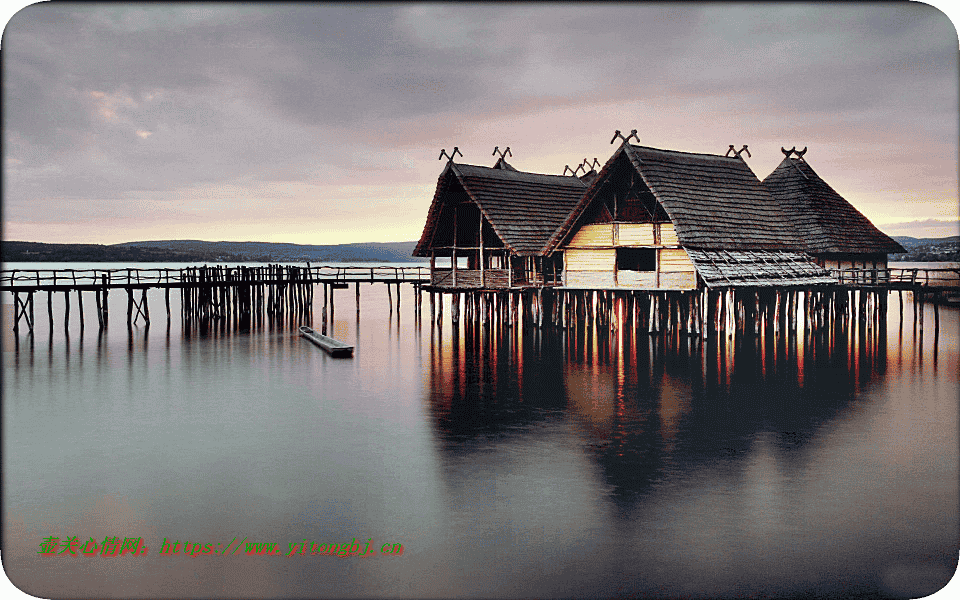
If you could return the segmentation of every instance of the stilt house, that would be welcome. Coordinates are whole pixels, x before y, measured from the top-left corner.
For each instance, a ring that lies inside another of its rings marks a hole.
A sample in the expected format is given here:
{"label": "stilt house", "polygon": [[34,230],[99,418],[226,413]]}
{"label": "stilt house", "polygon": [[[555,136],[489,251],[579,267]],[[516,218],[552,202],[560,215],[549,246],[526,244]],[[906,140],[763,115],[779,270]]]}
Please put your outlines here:
{"label": "stilt house", "polygon": [[696,289],[700,287],[807,286],[837,282],[804,253],[806,246],[791,223],[791,217],[770,194],[738,154],[734,156],[685,153],[632,145],[625,140],[592,182],[581,199],[550,238],[543,251],[550,261],[563,261],[562,286],[577,289]]}
{"label": "stilt house", "polygon": [[887,269],[887,253],[902,253],[906,250],[897,242],[877,229],[870,221],[819,177],[804,159],[804,151],[784,150],[785,157],[779,166],[763,180],[763,185],[783,208],[804,244],[805,251],[814,257],[818,264],[829,269],[863,268],[868,269]]}
{"label": "stilt house", "polygon": [[[562,258],[552,261],[544,256],[543,248],[550,236],[567,217],[582,197],[588,185],[578,177],[519,172],[501,157],[493,168],[456,163],[451,159],[441,173],[422,236],[412,255],[431,258],[431,286],[452,289],[504,289],[514,287],[535,287],[558,284],[562,269]],[[437,266],[436,257],[450,257],[450,266]]]}

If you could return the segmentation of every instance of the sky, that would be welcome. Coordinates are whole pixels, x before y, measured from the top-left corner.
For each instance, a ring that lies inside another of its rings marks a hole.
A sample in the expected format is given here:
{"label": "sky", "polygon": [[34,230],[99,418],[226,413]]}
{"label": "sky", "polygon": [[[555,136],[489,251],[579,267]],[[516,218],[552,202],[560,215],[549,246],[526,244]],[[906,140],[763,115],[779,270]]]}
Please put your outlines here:
{"label": "sky", "polygon": [[556,174],[597,157],[602,164],[613,154],[613,131],[637,129],[643,146],[723,155],[730,145],[749,145],[748,164],[762,180],[784,159],[780,147],[809,147],[805,158],[823,179],[888,234],[933,237],[960,234],[958,198],[958,34],[948,15],[921,3],[862,3],[384,4],[236,4],[40,3],[25,7],[10,18],[2,37],[3,238],[8,240],[108,244],[140,240],[189,239],[327,244],[419,240],[443,162],[439,153],[459,147],[458,162],[492,166],[494,146],[511,148],[510,163],[520,170]]}

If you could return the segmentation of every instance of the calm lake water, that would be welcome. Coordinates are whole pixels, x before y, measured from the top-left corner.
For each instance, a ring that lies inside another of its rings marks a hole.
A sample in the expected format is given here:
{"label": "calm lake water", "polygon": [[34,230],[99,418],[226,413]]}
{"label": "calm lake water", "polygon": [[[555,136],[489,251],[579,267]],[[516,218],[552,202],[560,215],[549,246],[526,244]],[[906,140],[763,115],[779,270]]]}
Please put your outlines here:
{"label": "calm lake water", "polygon": [[[54,299],[55,331],[48,332],[45,293],[37,297],[35,335],[12,336],[10,305],[3,311],[3,564],[10,579],[23,590],[40,597],[548,597],[691,596],[921,597],[939,590],[953,575],[958,559],[958,377],[958,309],[940,307],[937,333],[933,306],[926,305],[922,332],[915,326],[910,296],[905,294],[902,326],[897,294],[891,294],[886,326],[855,327],[842,335],[792,338],[665,336],[603,331],[451,326],[448,303],[441,328],[431,323],[426,295],[418,324],[411,286],[403,286],[400,314],[389,310],[386,286],[364,284],[358,320],[353,289],[337,291],[333,335],[357,346],[353,359],[334,359],[300,338],[290,323],[270,324],[245,332],[222,328],[183,333],[177,293],[171,294],[173,318],[167,325],[162,290],[150,292],[151,326],[126,327],[126,295],[112,291],[110,327],[99,333],[92,294],[84,297],[86,329],[81,335],[74,294],[69,336],[63,330],[63,294]],[[39,556],[40,542],[50,538],[142,538],[149,551],[144,557]],[[292,544],[352,543],[377,551],[369,557],[288,554]],[[277,543],[281,556],[215,553],[244,538],[247,542]],[[214,554],[160,555],[163,540],[209,544]],[[317,289],[312,323],[319,328],[323,294]],[[380,554],[383,544],[403,544],[402,556]]]}

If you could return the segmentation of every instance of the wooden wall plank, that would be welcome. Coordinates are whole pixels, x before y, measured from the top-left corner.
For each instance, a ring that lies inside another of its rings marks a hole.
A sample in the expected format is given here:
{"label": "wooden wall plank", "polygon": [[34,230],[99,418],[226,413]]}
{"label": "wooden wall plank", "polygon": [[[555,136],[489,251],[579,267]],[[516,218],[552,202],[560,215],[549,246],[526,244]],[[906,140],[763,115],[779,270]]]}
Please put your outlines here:
{"label": "wooden wall plank", "polygon": [[660,244],[666,246],[679,246],[679,241],[677,237],[673,223],[660,223]]}
{"label": "wooden wall plank", "polygon": [[660,268],[661,272],[695,272],[695,267],[684,249],[680,248],[664,248],[660,250]]}
{"label": "wooden wall plank", "polygon": [[610,271],[611,277],[615,267],[616,253],[615,249],[597,249],[593,250],[579,249],[569,249],[565,251],[565,263],[567,271]]}
{"label": "wooden wall plank", "polygon": [[580,230],[573,236],[567,247],[609,247],[613,245],[613,223],[605,223],[603,224],[590,224],[582,226]]}
{"label": "wooden wall plank", "polygon": [[660,275],[660,287],[663,289],[696,289],[696,274],[693,272],[662,272]]}
{"label": "wooden wall plank", "polygon": [[619,246],[649,246],[654,244],[654,239],[653,224],[649,223],[618,223],[619,231]]}

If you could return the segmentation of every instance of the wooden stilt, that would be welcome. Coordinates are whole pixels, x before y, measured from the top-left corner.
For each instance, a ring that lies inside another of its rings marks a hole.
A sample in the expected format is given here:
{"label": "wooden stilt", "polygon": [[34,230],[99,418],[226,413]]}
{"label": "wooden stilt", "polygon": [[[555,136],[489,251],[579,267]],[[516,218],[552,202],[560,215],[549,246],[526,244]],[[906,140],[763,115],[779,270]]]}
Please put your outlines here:
{"label": "wooden stilt", "polygon": [[14,304],[15,310],[13,330],[17,335],[19,332],[19,324],[20,316],[21,304],[18,292],[14,292],[14,297],[15,302]]}

